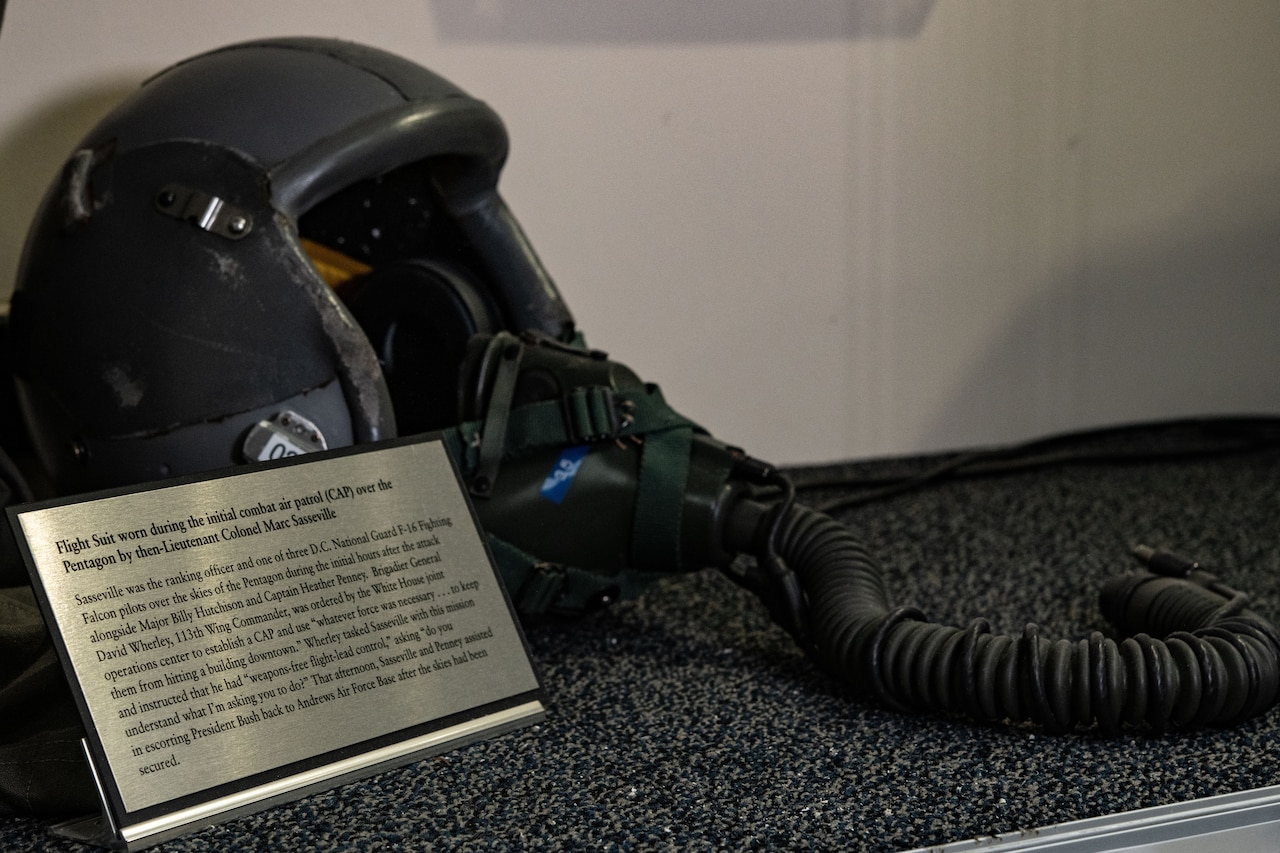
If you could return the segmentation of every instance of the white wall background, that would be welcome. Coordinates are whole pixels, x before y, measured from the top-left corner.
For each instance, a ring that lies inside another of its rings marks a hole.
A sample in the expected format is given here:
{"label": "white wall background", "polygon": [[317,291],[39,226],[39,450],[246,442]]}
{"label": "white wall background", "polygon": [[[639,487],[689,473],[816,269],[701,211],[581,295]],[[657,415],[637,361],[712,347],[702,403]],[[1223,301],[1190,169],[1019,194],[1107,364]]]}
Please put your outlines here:
{"label": "white wall background", "polygon": [[995,443],[1078,427],[1192,414],[1280,411],[1280,5],[1273,0],[1039,0],[272,0],[8,0],[0,42],[0,299],[10,291],[24,233],[44,188],[83,131],[150,73],[205,48],[265,35],[324,34],[370,43],[411,57],[490,103],[507,122],[514,148],[501,187],[592,341],[664,387],[669,401],[720,436],[776,462],[816,461]]}

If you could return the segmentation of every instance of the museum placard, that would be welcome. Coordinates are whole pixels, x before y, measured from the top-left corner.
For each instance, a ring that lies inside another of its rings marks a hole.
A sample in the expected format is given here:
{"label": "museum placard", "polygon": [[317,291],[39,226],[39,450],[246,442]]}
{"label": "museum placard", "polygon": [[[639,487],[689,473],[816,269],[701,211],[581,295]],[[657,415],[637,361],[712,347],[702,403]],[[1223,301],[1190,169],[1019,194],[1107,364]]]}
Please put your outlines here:
{"label": "museum placard", "polygon": [[268,466],[10,509],[38,595],[86,723],[87,746],[116,842],[143,847],[195,825],[250,810],[533,721],[543,714],[538,680],[517,621],[443,442],[433,437],[318,454]]}

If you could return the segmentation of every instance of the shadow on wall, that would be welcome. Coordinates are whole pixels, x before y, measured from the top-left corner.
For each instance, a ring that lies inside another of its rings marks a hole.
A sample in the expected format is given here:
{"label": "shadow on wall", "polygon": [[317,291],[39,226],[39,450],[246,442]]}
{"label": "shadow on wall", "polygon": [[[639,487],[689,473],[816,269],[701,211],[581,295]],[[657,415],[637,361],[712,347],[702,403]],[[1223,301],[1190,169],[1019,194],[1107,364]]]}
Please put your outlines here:
{"label": "shadow on wall", "polygon": [[[12,124],[7,133],[0,137],[0,176],[3,176],[5,204],[0,205],[0,256],[13,253],[13,257],[0,257],[0,269],[16,269],[24,241],[40,200],[73,151],[74,147],[102,117],[138,87],[139,79],[99,82],[67,93],[61,99],[50,101]],[[7,299],[15,282],[0,282],[0,300]]]}
{"label": "shadow on wall", "polygon": [[[1037,437],[1071,429],[1216,414],[1263,414],[1280,412],[1280,210],[1280,174],[1227,183],[1203,194],[1158,232],[1100,244],[1076,269],[1062,270],[978,360],[923,438],[931,447],[979,446]],[[1006,413],[1001,435],[991,435],[991,413]]]}
{"label": "shadow on wall", "polygon": [[654,0],[640,3],[629,0],[436,0],[431,4],[438,34],[443,42],[492,42],[561,44],[654,43],[726,43],[908,37],[919,32],[936,0],[805,0],[799,3],[768,0]]}

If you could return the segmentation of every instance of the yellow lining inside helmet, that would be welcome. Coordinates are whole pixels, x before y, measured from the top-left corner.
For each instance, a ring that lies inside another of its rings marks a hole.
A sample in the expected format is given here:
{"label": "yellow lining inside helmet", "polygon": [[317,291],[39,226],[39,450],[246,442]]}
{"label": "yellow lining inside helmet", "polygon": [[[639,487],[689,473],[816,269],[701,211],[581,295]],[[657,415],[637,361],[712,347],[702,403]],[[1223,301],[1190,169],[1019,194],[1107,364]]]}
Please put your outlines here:
{"label": "yellow lining inside helmet", "polygon": [[338,251],[305,238],[301,238],[302,247],[320,276],[328,286],[336,290],[346,283],[369,273],[372,267]]}

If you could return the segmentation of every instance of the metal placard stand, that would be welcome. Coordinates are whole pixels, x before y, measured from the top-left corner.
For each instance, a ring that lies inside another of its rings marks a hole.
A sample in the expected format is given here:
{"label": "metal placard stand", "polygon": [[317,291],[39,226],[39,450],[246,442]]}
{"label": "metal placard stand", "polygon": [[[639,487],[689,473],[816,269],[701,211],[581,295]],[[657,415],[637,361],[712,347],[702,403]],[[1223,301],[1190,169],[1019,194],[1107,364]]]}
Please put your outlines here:
{"label": "metal placard stand", "polygon": [[257,467],[9,509],[36,592],[86,727],[85,751],[102,796],[103,815],[63,825],[61,833],[112,848],[131,850],[536,721],[545,714],[538,678],[508,598],[443,441],[428,437],[311,455]]}

